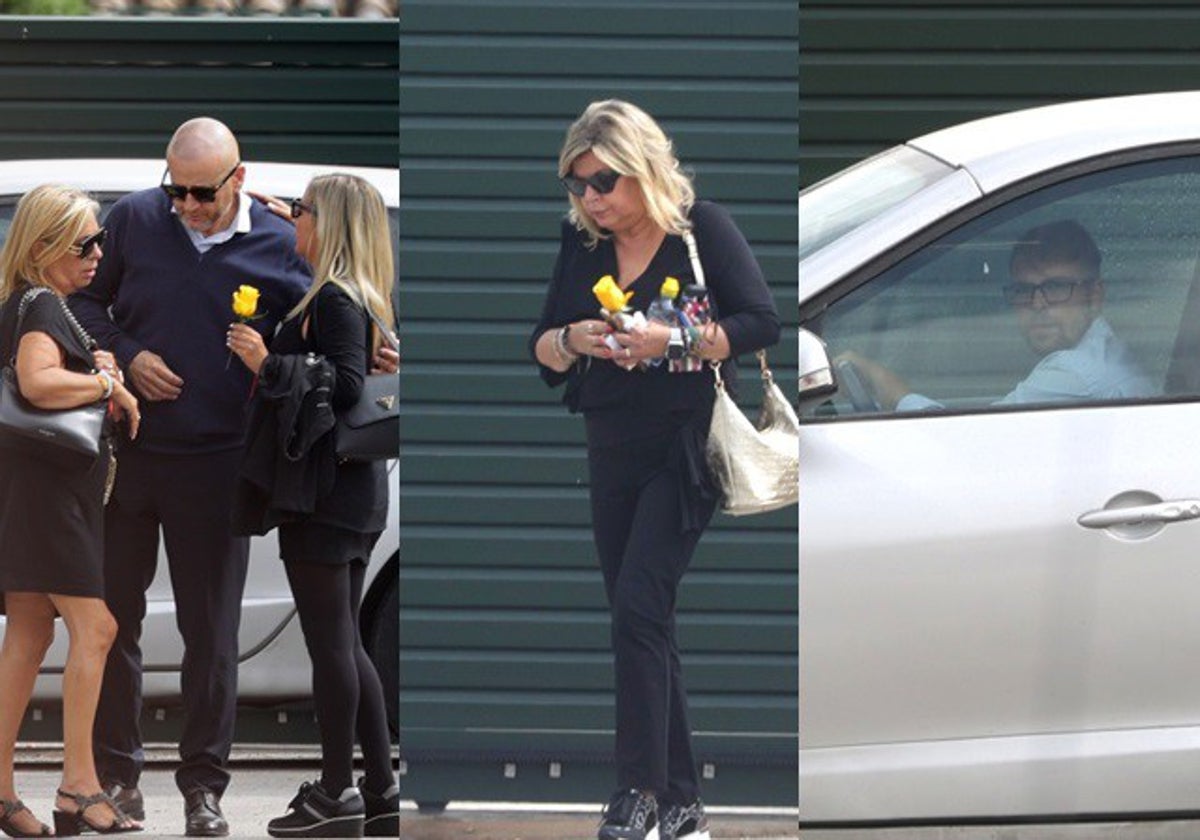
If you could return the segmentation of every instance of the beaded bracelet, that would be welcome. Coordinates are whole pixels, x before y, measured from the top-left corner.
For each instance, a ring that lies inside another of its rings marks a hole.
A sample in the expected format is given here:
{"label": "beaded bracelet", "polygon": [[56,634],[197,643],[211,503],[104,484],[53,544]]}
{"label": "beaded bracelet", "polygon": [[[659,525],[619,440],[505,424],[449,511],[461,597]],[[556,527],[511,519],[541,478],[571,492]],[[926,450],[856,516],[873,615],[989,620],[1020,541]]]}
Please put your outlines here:
{"label": "beaded bracelet", "polygon": [[113,392],[115,385],[115,380],[106,370],[100,370],[95,374],[102,387],[102,393],[98,400],[106,400],[110,398]]}

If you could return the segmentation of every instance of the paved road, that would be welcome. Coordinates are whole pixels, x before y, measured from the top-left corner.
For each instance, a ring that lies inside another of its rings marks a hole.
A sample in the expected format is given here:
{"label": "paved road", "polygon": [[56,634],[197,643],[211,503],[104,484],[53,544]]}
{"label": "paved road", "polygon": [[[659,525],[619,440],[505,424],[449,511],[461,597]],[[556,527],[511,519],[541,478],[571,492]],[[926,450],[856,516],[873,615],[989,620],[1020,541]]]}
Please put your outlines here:
{"label": "paved road", "polygon": [[[419,814],[414,803],[407,802],[402,813],[402,837],[406,840],[594,840],[598,809],[553,813],[491,809],[487,806],[453,808],[436,817]],[[300,782],[317,777],[316,764],[293,762],[274,766],[240,765],[235,768],[232,784],[222,803],[233,837],[266,837],[266,821],[283,813]],[[175,787],[172,771],[168,764],[155,764],[143,775],[141,783],[147,807],[146,831],[137,837],[183,837],[183,802]],[[713,818],[714,837],[723,840],[795,840],[796,816],[749,816],[724,813]],[[61,776],[57,770],[47,766],[48,752],[37,761],[22,763],[17,772],[17,790],[29,807],[44,821],[49,824],[54,790]]]}
{"label": "paved road", "polygon": [[1165,820],[1164,821],[1014,826],[982,826],[890,829],[806,829],[800,832],[802,840],[1195,840],[1200,837],[1200,820]]}

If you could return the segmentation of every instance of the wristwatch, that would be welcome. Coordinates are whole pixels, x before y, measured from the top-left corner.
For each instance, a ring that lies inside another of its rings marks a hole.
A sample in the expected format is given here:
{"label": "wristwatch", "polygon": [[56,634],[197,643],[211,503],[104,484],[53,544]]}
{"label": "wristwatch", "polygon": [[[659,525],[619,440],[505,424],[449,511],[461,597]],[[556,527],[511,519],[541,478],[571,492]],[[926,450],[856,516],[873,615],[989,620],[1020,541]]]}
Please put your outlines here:
{"label": "wristwatch", "polygon": [[666,351],[666,358],[673,360],[682,359],[685,354],[685,346],[681,329],[677,327],[670,329],[670,333]]}

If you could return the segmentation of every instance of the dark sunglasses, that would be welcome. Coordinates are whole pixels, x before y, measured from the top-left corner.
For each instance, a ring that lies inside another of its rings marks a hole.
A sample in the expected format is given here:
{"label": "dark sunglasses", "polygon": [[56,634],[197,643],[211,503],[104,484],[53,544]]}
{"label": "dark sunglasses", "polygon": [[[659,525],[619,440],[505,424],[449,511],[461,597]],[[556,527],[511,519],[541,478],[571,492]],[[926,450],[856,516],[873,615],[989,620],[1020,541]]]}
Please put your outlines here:
{"label": "dark sunglasses", "polygon": [[1006,285],[1003,289],[1004,298],[1009,305],[1022,308],[1032,306],[1036,295],[1040,294],[1046,306],[1065,303],[1072,298],[1077,287],[1093,284],[1095,279],[1082,280],[1070,278],[1048,278],[1039,284],[1017,283]]}
{"label": "dark sunglasses", "polygon": [[107,232],[105,228],[100,228],[97,232],[78,243],[68,246],[67,251],[72,254],[82,259],[87,259],[104,246],[107,236]]}
{"label": "dark sunglasses", "polygon": [[295,220],[305,213],[309,213],[315,217],[317,214],[313,205],[306,203],[301,199],[296,198],[291,200],[290,209],[291,218]]}
{"label": "dark sunglasses", "polygon": [[170,170],[165,171],[160,185],[164,192],[173,200],[184,201],[189,193],[200,203],[212,203],[216,199],[216,194],[225,184],[241,164],[240,160],[216,186],[188,186],[165,183]]}
{"label": "dark sunglasses", "polygon": [[567,191],[573,195],[581,198],[585,195],[587,187],[591,186],[598,194],[606,195],[613,191],[622,174],[610,169],[605,169],[585,178],[572,175],[563,176],[560,181]]}

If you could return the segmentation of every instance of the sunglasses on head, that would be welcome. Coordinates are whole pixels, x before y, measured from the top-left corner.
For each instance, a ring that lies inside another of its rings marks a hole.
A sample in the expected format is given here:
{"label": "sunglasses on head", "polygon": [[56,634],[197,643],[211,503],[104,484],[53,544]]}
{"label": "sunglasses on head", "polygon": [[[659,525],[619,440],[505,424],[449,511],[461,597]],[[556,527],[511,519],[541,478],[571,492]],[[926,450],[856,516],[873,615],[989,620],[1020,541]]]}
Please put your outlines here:
{"label": "sunglasses on head", "polygon": [[172,200],[183,201],[190,193],[199,203],[212,203],[216,199],[216,194],[225,184],[241,165],[239,161],[221,180],[216,186],[189,186],[165,183],[169,173],[169,168],[165,171],[160,185],[163,190]]}
{"label": "sunglasses on head", "polygon": [[86,259],[90,257],[98,250],[104,246],[106,240],[107,232],[105,228],[100,228],[97,232],[77,243],[67,247],[68,252],[82,259]]}
{"label": "sunglasses on head", "polygon": [[622,174],[610,169],[599,171],[588,177],[581,177],[569,174],[560,178],[560,182],[569,193],[581,198],[585,195],[587,187],[591,186],[596,192],[603,195],[611,193],[615,187]]}
{"label": "sunglasses on head", "polygon": [[298,198],[292,200],[290,206],[290,213],[293,220],[297,219],[306,212],[316,217],[317,214],[314,206]]}

